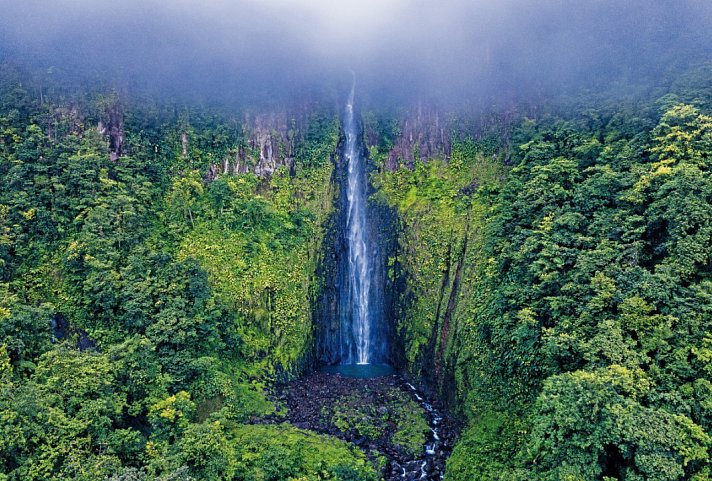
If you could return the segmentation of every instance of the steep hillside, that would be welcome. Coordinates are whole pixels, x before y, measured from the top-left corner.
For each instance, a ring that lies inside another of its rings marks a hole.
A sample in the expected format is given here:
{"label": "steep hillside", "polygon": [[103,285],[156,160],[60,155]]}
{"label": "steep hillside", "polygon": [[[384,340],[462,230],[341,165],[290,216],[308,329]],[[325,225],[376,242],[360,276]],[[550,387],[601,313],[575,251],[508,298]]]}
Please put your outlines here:
{"label": "steep hillside", "polygon": [[[288,451],[295,461],[285,471],[358,473],[359,479],[373,475],[373,469],[347,444],[285,427],[242,426],[251,417],[273,414],[276,408],[265,396],[264,385],[297,375],[311,364],[314,347],[314,314],[322,285],[315,273],[321,257],[325,226],[333,205],[332,170],[339,134],[338,120],[329,109],[317,105],[233,116],[209,111],[126,101],[115,93],[78,92],[39,98],[25,88],[27,76],[5,65],[0,90],[0,234],[0,357],[2,366],[0,456],[0,479],[142,479],[147,476],[169,479],[217,479],[277,469],[270,458],[249,460],[246,453]],[[316,448],[317,458],[297,447],[306,443]]]}
{"label": "steep hillside", "polygon": [[259,108],[228,109],[153,99],[97,87],[56,84],[7,64],[0,66],[0,388],[0,481],[48,480],[338,480],[419,479],[438,479],[459,427],[464,427],[445,468],[445,480],[702,481],[709,479],[712,420],[712,70],[708,65],[638,88],[616,85],[594,94],[493,107],[491,113],[449,110],[421,100],[402,110],[366,105],[351,132],[362,132],[372,249],[385,319],[383,347],[397,372],[377,381],[351,380],[323,373],[303,377],[321,364],[338,362],[340,353],[340,264],[347,249],[343,187],[348,169],[339,100],[321,94]]}
{"label": "steep hillside", "polygon": [[[452,148],[409,168],[407,157],[372,176],[380,191],[375,198],[397,209],[399,215],[398,254],[392,258],[392,277],[403,286],[395,313],[408,368],[415,377],[430,385],[468,420],[468,425],[448,464],[447,479],[655,480],[708,479],[709,469],[711,387],[709,370],[712,233],[710,74],[708,66],[677,78],[671,85],[629,98],[574,99],[548,114],[516,121],[494,146],[489,140],[491,131],[504,132],[501,120],[486,128],[453,137]],[[381,143],[373,142],[373,154],[385,167],[404,141],[393,140],[392,131],[414,137],[387,117],[377,122]]]}

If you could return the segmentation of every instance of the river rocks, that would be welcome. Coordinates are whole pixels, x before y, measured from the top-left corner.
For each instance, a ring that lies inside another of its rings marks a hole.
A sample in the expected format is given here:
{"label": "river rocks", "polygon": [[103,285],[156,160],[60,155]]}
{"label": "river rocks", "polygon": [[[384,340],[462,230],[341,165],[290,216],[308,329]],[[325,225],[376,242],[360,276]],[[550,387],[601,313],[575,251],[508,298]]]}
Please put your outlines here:
{"label": "river rocks", "polygon": [[451,450],[457,430],[456,424],[437,410],[435,406],[414,390],[398,374],[370,379],[349,378],[337,374],[315,373],[286,385],[280,394],[287,407],[287,421],[298,427],[336,436],[354,444],[376,461],[379,456],[385,456],[387,460],[382,473],[385,480],[441,480],[445,462]]}

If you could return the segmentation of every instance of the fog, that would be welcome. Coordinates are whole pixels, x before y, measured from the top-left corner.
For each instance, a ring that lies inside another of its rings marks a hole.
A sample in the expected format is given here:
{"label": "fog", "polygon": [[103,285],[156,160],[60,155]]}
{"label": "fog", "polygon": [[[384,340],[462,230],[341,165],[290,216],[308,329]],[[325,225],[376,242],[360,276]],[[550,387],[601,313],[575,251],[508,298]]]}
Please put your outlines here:
{"label": "fog", "polygon": [[675,68],[709,60],[712,49],[712,2],[708,0],[429,0],[216,0],[194,1],[124,0],[111,2],[96,0],[0,0],[0,56],[5,60],[68,78],[98,79],[106,84],[175,97],[200,98],[221,102],[293,97],[315,90],[335,88],[350,79],[349,68],[357,73],[360,95],[372,102],[403,101],[420,96],[453,103],[510,96],[544,95],[564,89],[581,89],[660,76]]}

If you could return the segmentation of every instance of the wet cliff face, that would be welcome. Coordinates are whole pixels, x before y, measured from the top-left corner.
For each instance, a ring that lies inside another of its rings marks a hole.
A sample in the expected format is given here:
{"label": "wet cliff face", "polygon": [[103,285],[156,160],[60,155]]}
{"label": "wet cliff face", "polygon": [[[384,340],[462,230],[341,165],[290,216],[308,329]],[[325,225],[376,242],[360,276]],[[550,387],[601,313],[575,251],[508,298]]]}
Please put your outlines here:
{"label": "wet cliff face", "polygon": [[368,148],[379,147],[384,148],[387,152],[383,167],[389,171],[393,171],[402,166],[412,168],[419,162],[423,162],[435,157],[449,158],[451,151],[451,130],[447,116],[434,105],[424,102],[419,102],[385,123],[376,121],[372,118],[365,123],[365,140]]}
{"label": "wet cliff face", "polygon": [[[347,335],[341,321],[343,310],[348,308],[349,299],[345,292],[348,281],[348,268],[347,203],[346,183],[348,179],[348,167],[344,152],[344,140],[342,135],[334,172],[333,181],[338,190],[335,200],[335,207],[325,240],[323,261],[318,274],[323,277],[325,286],[320,299],[320,307],[317,313],[317,336],[316,357],[319,364],[331,365],[346,362],[342,347],[343,337]],[[377,357],[379,362],[398,364],[398,345],[394,338],[393,315],[394,286],[388,270],[388,259],[392,257],[396,244],[394,233],[395,219],[391,210],[387,207],[369,200],[366,205],[367,235],[372,241],[371,265],[373,287],[381,292],[380,305],[372,306],[377,323],[371,337],[374,352],[383,353]],[[368,175],[374,168],[373,162],[368,157],[368,151],[362,147],[361,154],[366,164],[366,171]],[[369,198],[375,192],[369,182],[366,193]]]}
{"label": "wet cliff face", "polygon": [[394,353],[399,356],[396,362],[410,373],[414,383],[432,391],[445,401],[454,401],[454,355],[459,350],[457,329],[468,316],[467,303],[477,299],[473,279],[477,274],[467,267],[476,264],[480,221],[485,208],[473,194],[482,180],[490,181],[501,177],[501,164],[497,153],[505,149],[492,141],[505,137],[498,132],[508,126],[506,117],[474,117],[464,121],[451,114],[444,115],[438,110],[423,103],[405,111],[387,114],[370,114],[365,116],[366,140],[373,163],[379,168],[372,175],[379,202],[393,209],[393,222],[383,241],[390,244],[388,264],[390,293],[389,317],[394,327]]}
{"label": "wet cliff face", "polygon": [[[165,110],[156,114],[155,123],[162,123],[163,133],[173,139],[172,148],[177,158],[184,160],[188,168],[200,170],[205,173],[205,182],[210,181],[221,175],[234,175],[251,173],[261,178],[270,178],[278,168],[285,167],[293,177],[296,173],[295,157],[303,161],[305,144],[314,143],[321,133],[317,129],[332,120],[333,110],[327,105],[309,100],[292,104],[234,113],[225,113],[212,116],[198,110]],[[98,133],[105,140],[111,160],[117,160],[123,155],[132,155],[131,146],[126,142],[125,131],[140,129],[143,125],[133,125],[130,112],[133,108],[114,93],[97,100],[96,111],[88,117],[96,119]],[[87,116],[69,112],[58,112],[56,115],[77,116],[77,124]],[[213,125],[216,120],[222,123],[214,130],[206,129],[206,125]],[[156,141],[156,149],[165,150],[165,144],[161,145]]]}
{"label": "wet cliff face", "polygon": [[240,127],[242,140],[238,149],[210,166],[210,175],[253,173],[260,177],[270,177],[277,168],[285,166],[293,173],[295,168],[294,163],[295,150],[297,143],[303,140],[303,135],[309,121],[310,113],[306,105],[299,108],[283,109],[269,112],[245,113]]}
{"label": "wet cliff face", "polygon": [[[286,110],[279,112],[261,113],[253,115],[246,114],[244,118],[243,129],[245,140],[243,147],[235,155],[232,166],[229,165],[229,161],[226,159],[228,169],[235,173],[252,172],[261,177],[271,175],[278,167],[285,166],[292,170],[294,166],[295,130],[290,130],[289,123],[291,117]],[[298,128],[303,127],[301,121]]]}
{"label": "wet cliff face", "polygon": [[430,102],[418,101],[408,108],[396,111],[378,111],[370,112],[364,116],[364,140],[372,157],[379,157],[373,161],[381,169],[391,172],[403,167],[413,169],[420,163],[425,163],[434,159],[450,160],[456,145],[465,141],[476,140],[483,151],[493,151],[509,148],[509,135],[513,122],[523,114],[536,116],[536,109],[522,110],[523,106],[519,105],[520,112],[512,105],[504,105],[498,110],[489,110],[484,106],[475,113],[464,106],[462,111],[445,110]]}
{"label": "wet cliff face", "polygon": [[[456,305],[462,258],[461,239],[452,239],[446,249],[452,253],[446,262],[452,263],[450,274],[437,271],[436,288],[440,293],[433,309],[438,305],[437,323],[428,327],[416,358],[406,350],[413,344],[411,320],[417,293],[409,284],[414,282],[408,266],[414,255],[409,240],[413,234],[405,217],[396,211],[396,206],[383,201],[383,196],[369,182],[368,197],[369,235],[375,240],[374,261],[376,282],[383,293],[381,341],[388,352],[387,362],[399,367],[407,367],[419,378],[440,375],[432,370],[436,363],[439,371],[443,370],[443,357],[449,335],[449,320]],[[377,117],[367,113],[361,125],[363,136],[363,153],[370,179],[401,168],[412,169],[433,159],[449,160],[453,152],[453,134],[456,130],[451,116],[444,114],[432,105],[420,101],[406,111],[390,117]],[[336,205],[324,246],[324,260],[320,272],[325,284],[316,321],[318,327],[317,362],[324,364],[337,364],[343,361],[339,347],[342,334],[339,320],[344,304],[340,291],[349,280],[345,278],[348,243],[346,236],[346,195],[347,167],[343,154],[337,157],[333,182],[340,191],[335,198]],[[434,260],[440,263],[440,258],[434,253]],[[342,139],[340,151],[345,147]]]}

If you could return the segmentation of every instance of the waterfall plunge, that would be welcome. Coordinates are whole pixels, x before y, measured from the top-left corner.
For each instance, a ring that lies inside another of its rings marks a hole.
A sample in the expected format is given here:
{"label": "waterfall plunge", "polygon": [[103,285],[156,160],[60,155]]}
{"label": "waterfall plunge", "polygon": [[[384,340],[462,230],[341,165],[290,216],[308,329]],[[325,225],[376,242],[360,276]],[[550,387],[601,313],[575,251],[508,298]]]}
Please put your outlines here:
{"label": "waterfall plunge", "polygon": [[367,223],[366,194],[366,174],[365,163],[362,155],[359,131],[354,115],[355,78],[345,108],[344,129],[346,140],[344,153],[348,172],[346,186],[346,232],[347,246],[346,281],[342,293],[343,302],[340,317],[342,337],[342,364],[368,364],[382,360],[374,358],[372,335],[380,329],[374,323],[380,321],[379,309],[381,305],[378,289],[374,289],[374,259],[376,250],[369,236],[369,227]]}

